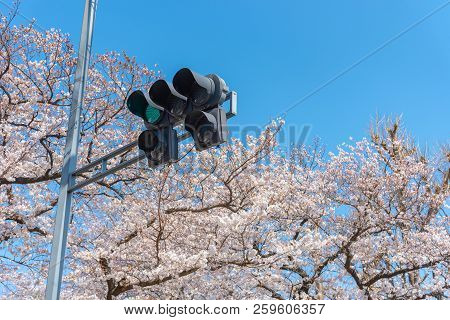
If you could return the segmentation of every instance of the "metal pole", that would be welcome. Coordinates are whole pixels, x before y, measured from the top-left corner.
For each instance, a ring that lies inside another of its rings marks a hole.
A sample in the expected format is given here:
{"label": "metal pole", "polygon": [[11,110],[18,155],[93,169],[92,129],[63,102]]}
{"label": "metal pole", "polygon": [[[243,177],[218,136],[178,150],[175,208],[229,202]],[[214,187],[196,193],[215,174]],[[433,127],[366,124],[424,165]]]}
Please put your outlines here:
{"label": "metal pole", "polygon": [[75,73],[74,86],[67,133],[59,195],[56,214],[49,269],[45,295],[45,299],[52,300],[57,300],[60,296],[61,283],[64,267],[64,261],[71,210],[72,193],[70,189],[74,182],[72,174],[76,169],[78,146],[80,138],[80,118],[88,70],[92,39],[94,22],[97,4],[97,0],[86,0],[85,5],[76,71]]}

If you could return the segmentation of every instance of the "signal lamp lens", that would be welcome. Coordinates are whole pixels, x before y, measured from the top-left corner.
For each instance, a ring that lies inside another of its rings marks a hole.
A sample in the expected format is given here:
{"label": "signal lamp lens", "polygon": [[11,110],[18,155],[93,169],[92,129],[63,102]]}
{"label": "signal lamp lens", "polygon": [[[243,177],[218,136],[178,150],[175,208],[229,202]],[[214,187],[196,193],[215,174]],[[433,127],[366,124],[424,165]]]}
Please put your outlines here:
{"label": "signal lamp lens", "polygon": [[155,133],[149,130],[147,130],[142,132],[139,136],[138,141],[138,145],[139,149],[144,151],[145,152],[149,152],[153,151],[158,144],[159,140]]}
{"label": "signal lamp lens", "polygon": [[161,111],[158,109],[154,107],[150,106],[148,106],[145,111],[145,118],[148,122],[153,124],[157,122],[160,119],[161,115]]}
{"label": "signal lamp lens", "polygon": [[200,127],[197,134],[198,140],[202,143],[206,144],[210,144],[212,141],[214,134],[214,127],[212,126],[207,126],[203,125],[205,126]]}

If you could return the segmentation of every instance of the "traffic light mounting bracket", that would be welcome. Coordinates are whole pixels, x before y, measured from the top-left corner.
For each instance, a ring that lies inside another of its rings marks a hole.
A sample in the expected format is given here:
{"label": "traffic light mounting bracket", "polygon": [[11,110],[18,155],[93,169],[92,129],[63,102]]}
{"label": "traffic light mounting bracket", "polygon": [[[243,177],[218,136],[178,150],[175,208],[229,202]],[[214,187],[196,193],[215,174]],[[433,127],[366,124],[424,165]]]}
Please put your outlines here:
{"label": "traffic light mounting bracket", "polygon": [[[67,191],[73,192],[90,184],[102,179],[107,176],[136,163],[145,158],[145,154],[140,154],[126,160],[123,160],[111,168],[108,168],[108,161],[120,156],[126,156],[133,148],[137,147],[138,142],[136,140],[128,144],[119,148],[100,158],[95,160],[88,164],[76,170],[70,175],[73,180],[72,187]],[[231,118],[237,115],[237,93],[233,91],[229,91],[225,100],[229,102],[229,108],[226,114],[227,119]],[[190,136],[189,132],[184,132],[178,136],[178,141],[182,141],[188,139]],[[83,177],[86,179],[75,184],[77,177]],[[94,172],[91,172],[98,168],[101,169]]]}

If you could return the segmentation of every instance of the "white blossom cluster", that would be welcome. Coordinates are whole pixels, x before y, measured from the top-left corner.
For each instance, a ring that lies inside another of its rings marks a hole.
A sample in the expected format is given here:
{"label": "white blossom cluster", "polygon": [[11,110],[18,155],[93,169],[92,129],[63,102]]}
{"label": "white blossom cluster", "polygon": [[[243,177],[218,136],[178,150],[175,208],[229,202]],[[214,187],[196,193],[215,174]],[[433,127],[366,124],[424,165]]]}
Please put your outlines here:
{"label": "white blossom cluster", "polygon": [[[295,150],[287,157],[276,145],[276,135],[282,123],[274,122],[258,137],[249,136],[246,141],[233,140],[220,148],[194,153],[190,144],[182,147],[182,161],[153,170],[131,167],[84,188],[75,195],[62,294],[65,299],[443,299],[449,298],[449,267],[450,245],[448,208],[449,152],[444,157],[424,155],[403,135],[396,122],[372,133],[372,137],[340,146],[336,154],[325,154],[319,144]],[[13,27],[8,17],[0,18],[0,298],[42,298],[47,274],[52,227],[55,211],[68,112],[76,59],[67,35],[55,29],[42,34],[32,26]],[[131,91],[159,78],[160,73],[139,65],[128,55],[112,52],[94,57],[90,68],[82,125],[79,167],[136,138],[141,126],[126,110],[125,101]]]}

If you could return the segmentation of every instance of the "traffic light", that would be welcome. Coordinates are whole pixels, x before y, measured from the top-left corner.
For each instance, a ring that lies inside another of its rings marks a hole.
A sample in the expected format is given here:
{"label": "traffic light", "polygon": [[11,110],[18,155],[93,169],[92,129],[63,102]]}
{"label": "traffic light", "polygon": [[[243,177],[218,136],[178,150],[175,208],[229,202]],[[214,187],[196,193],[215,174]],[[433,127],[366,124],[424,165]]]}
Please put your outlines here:
{"label": "traffic light", "polygon": [[[143,131],[138,138],[138,146],[145,154],[149,162],[149,166],[154,167],[178,159],[178,137],[173,127],[183,123],[185,129],[189,132],[193,139],[197,150],[201,151],[220,144],[227,141],[227,115],[221,105],[226,100],[234,101],[224,80],[214,74],[203,76],[187,68],[183,68],[177,72],[173,78],[173,84],[161,79],[154,82],[148,90],[148,100],[143,92],[139,90],[135,91],[128,97],[127,102],[128,109],[134,114],[142,118],[148,130]],[[232,115],[236,114],[231,111]]]}
{"label": "traffic light", "polygon": [[188,105],[184,123],[186,130],[192,135],[197,150],[201,151],[220,144],[227,140],[226,112],[219,106],[226,100],[229,90],[224,80],[214,74],[203,76],[187,68],[183,68],[176,73],[173,79],[173,85],[176,91],[187,97]]}
{"label": "traffic light", "polygon": [[173,79],[173,85],[176,91],[177,91],[182,95],[188,98],[192,104],[194,110],[203,110],[213,106],[219,105],[224,102],[229,91],[225,81],[216,75],[212,74],[205,76],[200,75],[187,68],[183,68],[176,73]]}
{"label": "traffic light", "polygon": [[192,135],[197,150],[201,151],[220,144],[227,141],[226,113],[221,107],[216,106],[214,108],[204,111],[195,110],[188,114],[185,119],[185,128]]}
{"label": "traffic light", "polygon": [[152,101],[159,106],[165,109],[172,115],[178,119],[182,119],[187,111],[187,98],[176,91],[172,85],[161,79],[153,83],[149,90],[149,96]]}
{"label": "traffic light", "polygon": [[147,129],[140,134],[138,140],[138,148],[144,152],[148,161],[149,166],[153,168],[161,164],[167,163],[178,159],[178,139],[176,131],[173,128],[171,117],[165,109],[160,109],[150,104],[142,91],[136,90],[127,98],[127,106],[130,111],[144,120]]}
{"label": "traffic light", "polygon": [[145,121],[152,124],[155,124],[162,120],[163,115],[163,111],[149,104],[143,92],[138,90],[131,93],[127,100],[127,106],[130,112],[140,117]]}
{"label": "traffic light", "polygon": [[146,130],[141,133],[138,138],[138,148],[144,152],[148,161],[149,166],[153,168],[161,164],[167,163],[178,159],[178,139],[176,130],[171,126],[166,126],[158,129]]}

